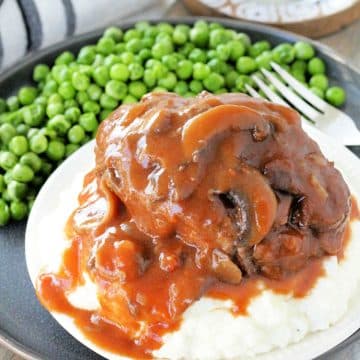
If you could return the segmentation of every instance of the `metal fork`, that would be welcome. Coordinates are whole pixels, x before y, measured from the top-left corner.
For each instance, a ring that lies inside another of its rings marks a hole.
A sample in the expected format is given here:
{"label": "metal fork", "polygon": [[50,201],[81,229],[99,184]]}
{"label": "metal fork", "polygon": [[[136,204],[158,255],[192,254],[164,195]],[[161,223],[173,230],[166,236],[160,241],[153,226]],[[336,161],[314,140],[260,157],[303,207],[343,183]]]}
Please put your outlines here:
{"label": "metal fork", "polygon": [[[360,132],[351,118],[343,112],[330,105],[314,94],[300,82],[277,64],[273,62],[271,64],[272,67],[290,87],[281,82],[273,73],[265,69],[260,69],[266,78],[277,90],[283,97],[281,97],[272,90],[260,77],[253,75],[252,78],[270,101],[281,104],[286,106],[290,106],[290,104],[302,114],[302,120],[308,119],[320,130],[336,139],[341,143],[345,145],[360,145]],[[255,89],[248,85],[245,86],[249,94],[254,97],[262,97]]]}

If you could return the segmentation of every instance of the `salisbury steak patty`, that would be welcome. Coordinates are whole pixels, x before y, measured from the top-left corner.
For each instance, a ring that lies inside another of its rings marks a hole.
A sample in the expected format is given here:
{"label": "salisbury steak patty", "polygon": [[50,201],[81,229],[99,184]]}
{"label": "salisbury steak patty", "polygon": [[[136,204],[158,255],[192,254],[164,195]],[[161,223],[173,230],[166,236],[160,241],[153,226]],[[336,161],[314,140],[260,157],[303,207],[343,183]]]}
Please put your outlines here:
{"label": "salisbury steak patty", "polygon": [[240,94],[213,95],[205,92],[194,98],[184,98],[168,93],[153,93],[145,96],[139,104],[121,106],[99,127],[96,151],[97,175],[121,200],[134,220],[139,230],[154,239],[169,239],[182,242],[195,250],[197,267],[211,267],[218,279],[237,284],[244,275],[260,273],[270,277],[280,277],[303,267],[309,258],[336,254],[341,250],[344,230],[349,215],[350,199],[349,191],[339,171],[324,157],[316,143],[302,130],[299,115],[291,109]]}

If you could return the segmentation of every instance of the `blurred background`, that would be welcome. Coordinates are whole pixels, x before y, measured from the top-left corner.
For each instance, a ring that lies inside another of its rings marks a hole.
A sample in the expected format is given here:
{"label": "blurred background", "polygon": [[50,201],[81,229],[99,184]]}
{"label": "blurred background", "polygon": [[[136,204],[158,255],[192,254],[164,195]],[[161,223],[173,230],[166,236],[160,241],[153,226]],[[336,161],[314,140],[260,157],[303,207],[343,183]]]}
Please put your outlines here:
{"label": "blurred background", "polygon": [[97,29],[126,20],[194,15],[228,17],[241,20],[268,24],[282,28],[314,38],[319,38],[327,44],[334,47],[339,51],[356,66],[360,61],[360,49],[353,46],[360,33],[360,0],[223,0],[81,0],[0,0],[0,71],[6,69],[24,56],[27,52],[34,51],[62,40],[67,37]]}

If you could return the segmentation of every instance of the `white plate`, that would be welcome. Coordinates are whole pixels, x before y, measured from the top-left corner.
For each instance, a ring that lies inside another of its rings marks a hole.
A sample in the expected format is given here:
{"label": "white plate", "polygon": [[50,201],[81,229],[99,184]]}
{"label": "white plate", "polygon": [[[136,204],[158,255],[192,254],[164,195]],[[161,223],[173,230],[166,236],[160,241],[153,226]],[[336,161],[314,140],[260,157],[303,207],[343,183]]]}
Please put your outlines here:
{"label": "white plate", "polygon": [[215,8],[219,12],[229,16],[254,21],[269,23],[285,24],[311,20],[318,18],[332,15],[343,11],[356,4],[357,0],[272,0],[254,0],[250,1],[228,0],[200,0],[201,3],[211,8]]}
{"label": "white plate", "polygon": [[[77,195],[81,189],[83,176],[94,166],[94,140],[80,149],[62,164],[50,177],[40,191],[35,202],[28,221],[25,238],[26,261],[31,280],[35,284],[37,276],[44,271],[56,271],[60,263],[62,252],[66,246],[66,242],[63,230],[65,220],[64,213],[70,215],[77,205]],[[303,340],[284,349],[277,349],[256,359],[269,360],[289,359],[296,360],[305,360],[315,358],[340,343],[360,328],[360,300],[360,287],[347,313],[338,323],[327,330],[307,335]],[[326,157],[334,161],[337,168],[341,170],[356,199],[360,199],[360,160],[348,150],[310,126],[304,124],[304,129],[320,146]],[[116,360],[126,358],[103,350],[88,340],[74,324],[71,318],[63,314],[51,313],[58,323],[79,341],[91,349],[104,357]],[[46,224],[51,221],[57,225],[48,230]],[[67,190],[64,198],[64,189]]]}

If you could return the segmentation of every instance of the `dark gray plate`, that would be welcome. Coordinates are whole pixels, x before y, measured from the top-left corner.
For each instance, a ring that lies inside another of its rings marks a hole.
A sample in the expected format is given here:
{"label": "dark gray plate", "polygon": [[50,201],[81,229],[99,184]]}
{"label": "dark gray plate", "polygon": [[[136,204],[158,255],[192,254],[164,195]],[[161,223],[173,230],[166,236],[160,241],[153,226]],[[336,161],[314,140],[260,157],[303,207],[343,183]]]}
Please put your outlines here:
{"label": "dark gray plate", "polygon": [[[24,250],[24,239],[25,223],[11,225],[0,230],[0,342],[7,346],[24,357],[38,359],[66,360],[79,359],[101,359],[101,357],[89,350],[78,342],[64,330],[38,302],[26,269]],[[74,38],[25,57],[22,62],[11,69],[0,77],[0,96],[6,97],[12,94],[21,86],[31,82],[31,76],[34,65],[40,62],[51,64],[58,53],[65,50],[78,51],[80,47],[95,42],[102,32],[98,31]],[[314,42],[318,52],[327,63],[331,80],[343,86],[347,90],[348,98],[344,111],[354,118],[360,128],[360,104],[360,74],[350,67],[338,56],[329,49]],[[293,42],[301,38],[293,34],[268,27],[250,24],[238,21],[215,19],[228,27],[241,31],[247,32],[253,39],[266,39],[275,44],[285,41]],[[348,350],[360,337],[360,330],[343,343],[325,355],[324,359],[342,358],[343,352]],[[193,23],[195,18],[181,18],[168,20],[173,23]],[[120,26],[125,29],[131,27],[134,23],[125,23]],[[354,147],[350,149],[360,156],[360,147]],[[359,358],[355,354],[353,359]]]}

